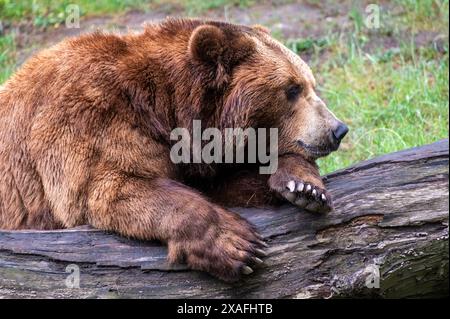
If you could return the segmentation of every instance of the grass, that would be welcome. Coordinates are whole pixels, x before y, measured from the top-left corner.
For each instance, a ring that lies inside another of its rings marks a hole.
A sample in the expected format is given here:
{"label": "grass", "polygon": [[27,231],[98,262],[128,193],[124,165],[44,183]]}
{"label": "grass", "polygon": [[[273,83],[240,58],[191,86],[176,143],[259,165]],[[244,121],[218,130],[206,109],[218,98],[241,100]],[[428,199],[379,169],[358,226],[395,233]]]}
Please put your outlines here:
{"label": "grass", "polygon": [[[401,17],[397,23],[398,26],[408,26],[413,32],[422,31],[437,31],[441,32],[446,31],[448,35],[449,11],[449,0],[395,0],[394,2],[401,6],[404,10],[402,13]],[[445,30],[441,28],[447,26]]]}
{"label": "grass", "polygon": [[[351,127],[339,151],[319,161],[322,173],[327,173],[374,156],[428,143],[448,136],[449,99],[448,0],[393,0],[390,10],[383,10],[382,28],[374,32],[364,27],[364,11],[354,6],[348,13],[354,26],[346,33],[342,34],[330,31],[324,38],[283,39],[287,46],[297,53],[311,55],[310,63],[320,84],[320,93],[333,111]],[[148,0],[101,0],[97,1],[81,0],[0,0],[0,76],[0,84],[6,80],[14,70],[17,51],[14,32],[8,31],[1,35],[1,28],[26,23],[42,29],[56,27],[65,21],[65,6],[70,3],[78,3],[81,15],[95,15],[110,14],[131,9],[145,10],[151,8]],[[230,6],[237,6],[250,9],[258,1],[216,0],[206,1],[184,0],[153,0],[152,5],[180,6],[189,15],[200,15],[204,11]],[[419,32],[433,32],[445,38],[444,47],[417,47],[413,39]],[[399,45],[388,49],[374,41],[388,35],[401,40]]]}
{"label": "grass", "polygon": [[16,52],[16,48],[14,31],[5,32],[2,36],[2,28],[9,28],[13,30],[15,25],[31,25],[35,28],[44,29],[51,27],[58,27],[65,22],[69,12],[67,10],[69,4],[76,4],[79,8],[80,17],[87,15],[91,16],[109,14],[134,9],[139,9],[143,10],[148,8],[148,1],[142,0],[95,0],[97,1],[86,0],[0,0],[0,84],[6,80],[11,75],[15,68]]}
{"label": "grass", "polygon": [[4,82],[12,73],[15,67],[15,52],[16,54],[14,36],[13,34],[9,34],[4,36],[0,36],[0,84]]}
{"label": "grass", "polygon": [[189,0],[178,0],[174,2],[176,2],[183,7],[186,11],[188,15],[198,15],[205,11],[213,9],[228,7],[233,6],[238,6],[242,8],[247,8],[256,3],[256,0],[211,0],[207,1]]}
{"label": "grass", "polygon": [[[350,126],[350,130],[339,151],[319,161],[321,172],[325,174],[375,156],[429,143],[448,137],[449,113],[449,60],[448,37],[448,1],[427,0],[418,2],[406,0],[396,2],[402,4],[402,13],[397,16],[390,16],[390,19],[379,32],[383,34],[391,33],[401,41],[398,47],[386,49],[381,45],[377,50],[369,49],[374,36],[365,31],[360,18],[355,10],[350,11],[355,26],[348,34],[340,35],[332,34],[323,41],[327,47],[313,46],[314,57],[311,63],[321,86],[321,94],[335,114]],[[425,47],[416,47],[413,36],[424,31],[438,32],[446,38],[445,44],[440,48],[435,46]],[[328,49],[327,60],[323,61],[320,52]]]}
{"label": "grass", "polygon": [[70,4],[76,4],[79,8],[81,17],[87,14],[91,16],[125,11],[131,9],[142,9],[146,8],[148,1],[142,0],[98,0],[94,1],[88,0],[78,0],[74,1],[68,0],[0,0],[0,19],[14,22],[17,21],[21,22],[26,21],[30,21],[34,26],[39,27],[57,26],[65,21],[67,14],[66,10]]}
{"label": "grass", "polygon": [[[385,62],[375,57],[363,56],[355,58],[340,68],[334,68],[331,64],[317,68],[323,83],[321,89],[322,95],[338,117],[350,125],[350,131],[339,151],[320,161],[321,172],[327,173],[365,159],[378,155],[429,143],[448,136],[449,97],[448,60],[448,53],[442,56],[438,53],[428,52],[419,49],[413,60],[407,53],[401,53]],[[436,55],[436,59],[430,59],[430,55]]]}

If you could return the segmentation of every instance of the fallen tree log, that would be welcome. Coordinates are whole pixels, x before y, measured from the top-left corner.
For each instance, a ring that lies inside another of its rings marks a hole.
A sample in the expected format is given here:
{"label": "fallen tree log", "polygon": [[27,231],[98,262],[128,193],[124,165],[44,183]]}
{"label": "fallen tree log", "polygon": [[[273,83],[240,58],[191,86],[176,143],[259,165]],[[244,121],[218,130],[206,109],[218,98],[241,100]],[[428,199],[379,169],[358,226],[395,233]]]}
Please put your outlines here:
{"label": "fallen tree log", "polygon": [[335,210],[327,215],[309,214],[291,206],[264,209],[235,209],[258,226],[270,246],[265,264],[252,275],[235,284],[223,283],[203,273],[188,270],[183,267],[169,267],[165,261],[166,249],[161,244],[130,240],[87,227],[54,231],[0,231],[0,297],[58,298],[67,297],[88,298],[112,298],[117,297],[148,298],[312,298],[347,297],[427,297],[448,296],[449,263],[448,259],[449,179],[449,150],[448,139],[436,143],[379,157],[330,174],[326,178],[327,186],[335,200]]}

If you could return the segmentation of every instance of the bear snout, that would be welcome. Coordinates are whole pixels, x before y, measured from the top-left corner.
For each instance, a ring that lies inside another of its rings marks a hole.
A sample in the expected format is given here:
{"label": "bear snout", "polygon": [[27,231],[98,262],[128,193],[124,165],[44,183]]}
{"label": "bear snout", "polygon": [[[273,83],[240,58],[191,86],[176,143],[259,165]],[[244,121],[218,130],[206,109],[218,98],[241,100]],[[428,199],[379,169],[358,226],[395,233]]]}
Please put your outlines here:
{"label": "bear snout", "polygon": [[349,130],[348,126],[341,122],[339,122],[335,129],[334,128],[332,132],[334,140],[339,143],[345,136],[348,132]]}

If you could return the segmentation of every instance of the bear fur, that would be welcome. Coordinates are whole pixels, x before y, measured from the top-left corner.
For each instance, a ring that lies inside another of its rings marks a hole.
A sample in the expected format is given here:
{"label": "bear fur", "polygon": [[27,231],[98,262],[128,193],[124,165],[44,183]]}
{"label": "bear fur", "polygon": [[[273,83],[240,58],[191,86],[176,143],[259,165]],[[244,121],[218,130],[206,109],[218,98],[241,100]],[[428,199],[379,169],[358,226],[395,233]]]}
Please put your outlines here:
{"label": "bear fur", "polygon": [[[314,160],[336,149],[340,142],[332,139],[333,133],[340,124],[314,92],[315,81],[310,69],[301,59],[272,38],[264,28],[235,25],[221,22],[181,19],[148,25],[142,33],[121,35],[98,32],[67,40],[34,56],[0,89],[0,229],[56,229],[88,224],[100,229],[116,232],[124,236],[145,240],[160,240],[168,245],[170,263],[183,262],[193,269],[201,270],[227,281],[234,281],[260,263],[266,244],[251,224],[224,206],[264,205],[286,200],[310,211],[325,212],[331,210],[331,203]],[[170,160],[170,131],[177,127],[192,129],[193,119],[200,119],[205,127],[279,128],[279,161],[277,171],[271,175],[260,175],[254,165],[187,164],[177,165]]]}

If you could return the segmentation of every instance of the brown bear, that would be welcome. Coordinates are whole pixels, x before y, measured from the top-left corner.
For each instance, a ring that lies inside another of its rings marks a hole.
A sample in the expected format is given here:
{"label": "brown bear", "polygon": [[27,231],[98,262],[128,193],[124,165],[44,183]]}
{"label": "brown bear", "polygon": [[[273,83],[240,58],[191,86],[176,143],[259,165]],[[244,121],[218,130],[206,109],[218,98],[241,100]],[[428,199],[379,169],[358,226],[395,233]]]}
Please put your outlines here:
{"label": "brown bear", "polygon": [[[34,56],[0,89],[0,229],[55,229],[87,224],[125,236],[145,240],[158,240],[168,244],[168,262],[183,262],[193,269],[201,270],[227,281],[234,281],[260,263],[266,244],[251,224],[225,207],[269,204],[284,199],[309,211],[324,212],[331,210],[331,202],[314,161],[337,149],[348,128],[328,110],[315,91],[316,82],[309,67],[300,58],[274,39],[261,27],[250,27],[220,22],[183,19],[171,20],[145,27],[141,34],[116,35],[98,32],[65,41]],[[278,168],[272,175],[259,174],[254,164],[174,164],[170,157],[170,150],[174,143],[169,134],[177,126],[191,130],[194,119],[201,120],[205,127],[278,128]]]}

